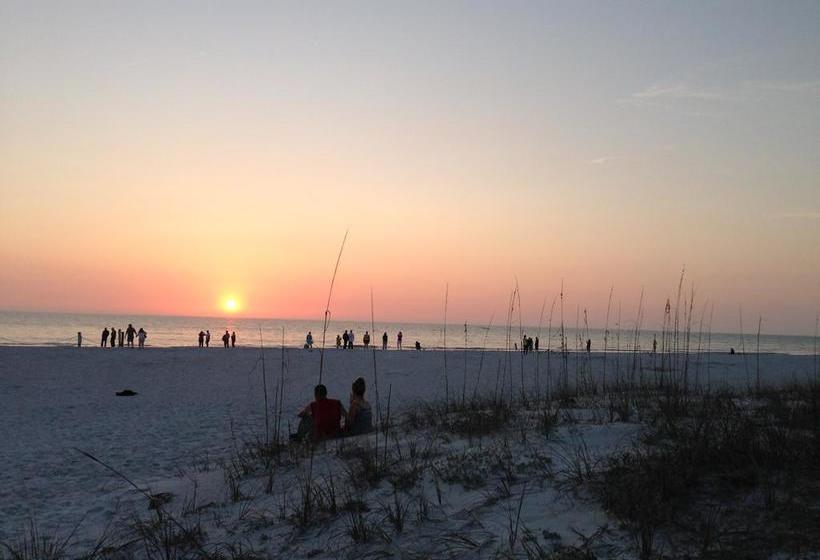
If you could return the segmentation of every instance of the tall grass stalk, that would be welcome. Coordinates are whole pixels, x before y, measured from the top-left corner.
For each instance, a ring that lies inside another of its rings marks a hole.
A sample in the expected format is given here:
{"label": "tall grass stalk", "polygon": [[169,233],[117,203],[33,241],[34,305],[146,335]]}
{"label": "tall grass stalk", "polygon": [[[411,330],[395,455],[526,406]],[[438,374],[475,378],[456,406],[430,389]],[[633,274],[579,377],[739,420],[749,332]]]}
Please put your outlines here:
{"label": "tall grass stalk", "polygon": [[[535,377],[536,399],[539,402],[541,397],[540,392],[540,371],[539,356],[540,352],[536,348],[535,355]],[[540,312],[538,326],[536,333],[536,340],[540,342],[540,338],[546,302],[546,295],[543,300]]]}
{"label": "tall grass stalk", "polygon": [[262,326],[259,327],[260,339],[260,353],[262,368],[263,392],[264,396],[265,418],[265,441],[266,447],[270,445],[269,409],[268,398],[268,394],[265,363],[262,330]]}
{"label": "tall grass stalk", "polygon": [[447,366],[447,314],[449,291],[449,283],[447,283],[445,289],[444,312],[443,339],[443,346],[444,372],[445,394],[445,401],[448,408],[450,403],[449,394],[449,386]]}
{"label": "tall grass stalk", "polygon": [[603,354],[602,377],[602,390],[606,393],[607,385],[607,357],[608,347],[609,325],[610,314],[614,289],[614,285],[612,285],[609,293],[603,338]]}
{"label": "tall grass stalk", "polygon": [[551,348],[553,315],[557,298],[557,294],[553,299],[548,322],[548,328],[547,339],[548,343],[547,350],[547,399],[549,402],[552,398],[552,386],[551,363]]}
{"label": "tall grass stalk", "polygon": [[479,360],[479,365],[476,378],[472,399],[474,400],[476,399],[483,366],[487,342],[488,336],[490,331],[492,327],[494,316],[494,312],[490,318],[487,328],[486,328],[483,342]]}
{"label": "tall grass stalk", "polygon": [[[379,392],[378,385],[377,356],[376,358],[376,344],[372,344],[372,352],[374,383],[374,389],[376,400],[376,405],[378,422],[381,423],[382,418],[381,413]],[[373,337],[376,337],[374,314],[374,303],[373,290],[371,285],[370,292],[371,322],[371,332]]]}
{"label": "tall grass stalk", "polygon": [[814,378],[815,386],[818,382],[818,375],[820,372],[820,363],[818,360],[818,331],[820,331],[820,313],[816,317],[815,331],[814,342]]}
{"label": "tall grass stalk", "polygon": [[739,306],[739,323],[740,333],[741,351],[743,355],[744,366],[746,375],[746,387],[748,391],[751,388],[750,383],[750,377],[746,353],[745,348],[745,338],[743,326],[742,306]]}
{"label": "tall grass stalk", "polygon": [[756,390],[759,392],[761,388],[760,369],[760,341],[762,322],[762,316],[759,316],[758,327],[757,331],[756,344]]}
{"label": "tall grass stalk", "polygon": [[466,400],[467,370],[467,364],[468,326],[466,321],[464,324],[464,341],[463,360],[464,364],[463,373],[462,400],[462,408],[465,404]]}
{"label": "tall grass stalk", "polygon": [[519,332],[518,338],[522,345],[520,355],[519,353],[520,365],[521,390],[522,402],[526,405],[526,398],[524,374],[524,343],[525,345],[524,337],[522,315],[522,307],[520,297],[520,291],[517,276],[516,278],[516,286],[515,290],[517,301],[518,312]]}
{"label": "tall grass stalk", "polygon": [[322,336],[322,345],[320,351],[319,380],[319,384],[321,384],[323,379],[324,351],[325,351],[326,337],[330,315],[330,306],[334,285],[343,251],[349,231],[350,230],[346,230],[337,258],[331,280],[324,316]]}
{"label": "tall grass stalk", "polygon": [[[633,362],[631,375],[632,375],[631,381],[634,386],[635,380],[635,374],[638,369],[640,360],[640,335],[642,322],[644,311],[643,312],[644,298],[644,289],[642,286],[640,296],[638,309],[636,319],[633,344]],[[641,367],[641,378],[643,372]]]}

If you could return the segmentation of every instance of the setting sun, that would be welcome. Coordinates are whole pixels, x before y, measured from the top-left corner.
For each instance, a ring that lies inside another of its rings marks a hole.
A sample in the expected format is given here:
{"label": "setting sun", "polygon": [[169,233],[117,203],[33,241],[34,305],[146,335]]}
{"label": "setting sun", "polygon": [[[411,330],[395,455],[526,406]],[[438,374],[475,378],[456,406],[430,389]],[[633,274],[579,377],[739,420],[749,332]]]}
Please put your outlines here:
{"label": "setting sun", "polygon": [[231,313],[238,311],[239,307],[238,300],[234,297],[227,297],[224,301],[222,306],[224,311]]}

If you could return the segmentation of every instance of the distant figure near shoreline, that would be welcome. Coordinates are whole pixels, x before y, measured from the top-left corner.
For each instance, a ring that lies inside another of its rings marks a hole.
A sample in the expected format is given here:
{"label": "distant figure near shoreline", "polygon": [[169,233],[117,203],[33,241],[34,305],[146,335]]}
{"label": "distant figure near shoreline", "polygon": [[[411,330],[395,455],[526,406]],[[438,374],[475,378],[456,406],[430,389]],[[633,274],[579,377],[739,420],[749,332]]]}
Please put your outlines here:
{"label": "distant figure near shoreline", "polygon": [[106,347],[107,345],[107,341],[109,336],[109,332],[107,327],[105,327],[101,335],[101,342],[100,346],[102,347]]}

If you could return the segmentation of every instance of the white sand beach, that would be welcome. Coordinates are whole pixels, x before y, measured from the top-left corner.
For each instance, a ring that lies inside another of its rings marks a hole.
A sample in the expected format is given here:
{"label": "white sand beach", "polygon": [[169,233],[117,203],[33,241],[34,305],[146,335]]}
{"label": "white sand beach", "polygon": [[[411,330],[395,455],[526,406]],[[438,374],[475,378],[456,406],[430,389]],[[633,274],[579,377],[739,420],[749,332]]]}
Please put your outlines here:
{"label": "white sand beach", "polygon": [[[66,537],[78,525],[74,546],[90,546],[108,527],[146,513],[146,498],[109,471],[80,454],[77,449],[91,453],[151,492],[169,491],[175,495],[174,507],[181,507],[183,495],[222,511],[222,515],[238,515],[237,506],[226,499],[222,464],[247,442],[264,438],[263,383],[259,349],[166,349],[28,348],[0,347],[0,460],[4,467],[0,472],[0,541],[14,540],[34,521],[42,532]],[[523,355],[492,351],[447,352],[447,377],[451,399],[496,392],[520,394],[522,378],[529,395],[538,387],[543,394],[559,380],[565,364],[560,353]],[[445,395],[443,351],[377,351],[379,403],[386,410],[389,390],[392,417],[397,419],[420,402],[442,401]],[[319,374],[320,351],[269,348],[263,353],[271,403],[284,366],[283,419],[295,427],[296,411],[310,399]],[[578,540],[572,529],[595,529],[605,517],[598,506],[553,495],[557,490],[543,488],[527,497],[527,512],[552,507],[553,516],[532,516],[533,529],[555,531],[570,543]],[[759,358],[755,355],[689,356],[689,384],[742,387],[756,382]],[[325,351],[324,380],[331,396],[347,402],[351,380],[360,375],[368,381],[368,398],[376,406],[372,351],[342,350]],[[593,453],[606,453],[621,446],[641,430],[639,423],[579,423],[559,430],[558,442],[584,435]],[[776,386],[809,379],[814,375],[815,357],[768,354],[759,356],[761,384]],[[255,489],[244,515],[254,512],[274,519],[299,470],[292,465],[277,472],[273,495],[266,495]],[[251,532],[243,537],[273,552],[289,551],[293,558],[308,554],[282,519],[257,535]],[[566,365],[571,386],[578,371],[592,371],[600,384],[603,378],[604,354],[568,354]],[[444,520],[463,512],[476,493],[452,491],[438,507]],[[606,355],[608,383],[612,383],[618,371],[631,376],[634,354]],[[502,540],[506,519],[500,510],[486,514],[496,529],[482,528]],[[642,353],[636,375],[651,376],[660,357]],[[320,450],[316,473],[326,477],[339,460]],[[332,557],[340,550],[328,536],[310,545]],[[231,524],[209,521],[209,539],[230,530]],[[475,442],[456,439],[447,444],[471,454]],[[116,397],[115,393],[127,388],[139,393],[134,397]],[[462,525],[456,526],[436,529],[439,536]],[[523,448],[539,450],[549,456],[549,448]],[[342,472],[337,470],[337,484],[341,484]]]}

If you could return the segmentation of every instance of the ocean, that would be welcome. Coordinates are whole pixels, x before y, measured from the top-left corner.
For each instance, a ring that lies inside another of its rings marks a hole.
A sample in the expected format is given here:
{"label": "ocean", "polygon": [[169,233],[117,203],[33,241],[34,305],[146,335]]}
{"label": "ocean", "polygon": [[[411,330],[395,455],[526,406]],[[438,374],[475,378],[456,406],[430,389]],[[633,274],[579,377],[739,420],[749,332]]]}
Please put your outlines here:
{"label": "ocean", "polygon": [[[302,347],[308,332],[312,332],[315,346],[322,346],[322,321],[223,317],[201,317],[13,312],[0,312],[0,346],[77,346],[77,332],[82,332],[84,346],[100,346],[101,331],[106,327],[125,330],[129,323],[148,332],[146,346],[161,347],[192,347],[198,345],[197,336],[200,330],[211,330],[211,346],[221,347],[221,337],[225,330],[237,333],[237,346],[259,346],[261,341],[266,347]],[[756,333],[747,333],[742,337],[736,333],[705,333],[692,332],[689,336],[689,351],[708,350],[727,353],[731,347],[737,351],[807,355],[816,353],[817,341],[813,336],[772,335],[762,334],[758,342]],[[328,326],[326,347],[334,347],[336,335],[351,329],[356,333],[356,346],[361,345],[364,332],[370,331],[373,345],[380,346],[382,333],[388,332],[390,349],[395,349],[397,332],[403,332],[403,348],[412,348],[417,340],[426,349],[446,347],[442,324],[376,322],[374,330],[369,322],[332,320]],[[446,349],[480,348],[503,349],[507,347],[508,333],[506,326],[494,326],[488,329],[485,324],[447,324]],[[569,351],[582,350],[587,339],[591,340],[593,351],[602,351],[605,346],[603,329],[576,330],[565,326],[564,335]],[[540,350],[560,349],[561,329],[553,323],[551,330],[547,325],[523,327],[523,333],[540,339]],[[634,326],[623,325],[622,329],[611,327],[606,338],[607,351],[632,351],[635,340]],[[663,349],[662,334],[656,330],[643,330],[639,337],[639,350],[651,350],[654,337],[658,339],[658,352]],[[519,326],[514,324],[509,334],[511,347],[520,340]],[[684,334],[678,338],[680,351],[684,349]]]}

